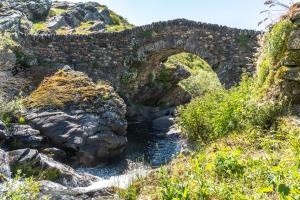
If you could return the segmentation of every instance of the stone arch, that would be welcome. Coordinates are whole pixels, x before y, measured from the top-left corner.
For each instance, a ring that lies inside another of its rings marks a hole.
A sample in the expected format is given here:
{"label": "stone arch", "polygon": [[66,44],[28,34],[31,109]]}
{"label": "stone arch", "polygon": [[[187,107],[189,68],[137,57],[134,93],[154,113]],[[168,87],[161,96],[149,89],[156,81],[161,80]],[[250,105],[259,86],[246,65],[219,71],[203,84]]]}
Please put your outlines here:
{"label": "stone arch", "polygon": [[[261,32],[249,30],[244,30],[217,25],[191,21],[184,19],[178,19],[132,28],[134,29],[113,33],[98,33],[87,35],[26,35],[24,47],[31,53],[35,55],[40,59],[57,64],[69,64],[77,70],[86,72],[92,78],[96,81],[100,79],[110,82],[117,90],[121,90],[123,86],[127,86],[129,82],[123,82],[124,75],[141,85],[148,76],[150,70],[159,67],[159,63],[171,55],[182,52],[189,52],[198,55],[209,63],[218,75],[220,80],[226,87],[230,87],[239,81],[242,70],[246,71],[255,72],[255,67],[251,65],[254,54],[258,45],[257,37]],[[136,87],[124,89],[123,93],[130,98],[132,92]],[[145,72],[138,74],[134,70]],[[135,65],[136,62],[140,65],[138,69]],[[142,79],[135,79],[137,74]],[[131,61],[129,63],[134,65],[128,65],[127,60]]]}

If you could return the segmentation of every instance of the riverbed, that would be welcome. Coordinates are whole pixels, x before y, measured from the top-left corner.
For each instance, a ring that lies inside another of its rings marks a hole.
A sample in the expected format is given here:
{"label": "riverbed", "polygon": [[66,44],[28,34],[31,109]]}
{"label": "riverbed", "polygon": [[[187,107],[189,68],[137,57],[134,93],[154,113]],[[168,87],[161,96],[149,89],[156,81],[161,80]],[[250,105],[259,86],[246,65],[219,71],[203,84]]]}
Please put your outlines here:
{"label": "riverbed", "polygon": [[166,164],[176,157],[181,151],[185,143],[178,133],[168,134],[155,131],[145,124],[135,124],[129,125],[127,134],[128,138],[128,144],[126,149],[123,154],[109,161],[106,164],[91,168],[78,168],[77,171],[91,174],[100,178],[101,180],[94,183],[84,190],[91,190],[105,188],[114,186],[121,188],[127,188],[136,178],[145,176],[153,169],[157,168]]}

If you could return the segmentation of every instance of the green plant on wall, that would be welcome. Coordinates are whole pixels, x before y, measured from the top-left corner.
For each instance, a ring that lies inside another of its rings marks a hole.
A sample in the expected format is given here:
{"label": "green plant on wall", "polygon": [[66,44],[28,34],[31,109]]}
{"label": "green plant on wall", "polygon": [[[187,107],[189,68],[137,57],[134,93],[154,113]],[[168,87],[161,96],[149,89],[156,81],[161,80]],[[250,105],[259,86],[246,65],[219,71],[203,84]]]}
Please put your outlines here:
{"label": "green plant on wall", "polygon": [[136,35],[140,38],[144,38],[142,39],[146,38],[144,39],[148,38],[152,38],[153,34],[153,32],[151,31],[145,30],[147,31],[143,31],[137,34],[139,35]]}
{"label": "green plant on wall", "polygon": [[241,34],[238,39],[239,44],[242,48],[247,49],[249,48],[249,36],[245,34]]}

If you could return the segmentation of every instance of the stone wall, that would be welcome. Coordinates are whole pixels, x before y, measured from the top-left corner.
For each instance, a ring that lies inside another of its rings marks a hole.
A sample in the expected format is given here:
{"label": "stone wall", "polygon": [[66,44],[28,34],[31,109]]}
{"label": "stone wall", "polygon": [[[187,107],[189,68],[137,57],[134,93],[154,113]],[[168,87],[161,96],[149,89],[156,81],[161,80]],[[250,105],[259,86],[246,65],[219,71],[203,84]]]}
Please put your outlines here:
{"label": "stone wall", "polygon": [[67,64],[72,66],[77,70],[84,71],[95,80],[102,79],[109,81],[118,89],[124,85],[122,77],[133,69],[137,71],[138,80],[137,89],[147,82],[147,78],[152,69],[159,67],[161,62],[165,60],[170,56],[182,52],[188,52],[196,54],[208,62],[218,74],[220,81],[228,87],[238,82],[242,71],[248,71],[252,72],[255,70],[252,64],[252,59],[258,45],[257,38],[260,32],[249,30],[243,30],[216,25],[197,22],[181,19],[163,22],[159,22],[115,33],[99,33],[87,35],[27,35],[24,46],[32,53],[38,56],[41,60],[59,64]]}
{"label": "stone wall", "polygon": [[294,27],[289,36],[286,46],[287,51],[286,51],[281,63],[282,66],[277,70],[281,75],[277,78],[282,78],[281,87],[281,92],[291,100],[295,104],[300,104],[300,22],[300,4],[294,4],[294,9],[289,19],[294,23]]}

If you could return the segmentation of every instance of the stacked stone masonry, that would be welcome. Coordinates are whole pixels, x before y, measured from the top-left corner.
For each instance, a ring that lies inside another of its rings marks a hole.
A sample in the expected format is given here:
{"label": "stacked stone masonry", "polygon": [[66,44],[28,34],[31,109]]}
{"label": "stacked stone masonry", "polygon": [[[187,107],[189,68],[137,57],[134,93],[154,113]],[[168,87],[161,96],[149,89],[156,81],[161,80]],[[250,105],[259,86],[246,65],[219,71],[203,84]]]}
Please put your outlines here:
{"label": "stacked stone masonry", "polygon": [[169,56],[183,52],[188,52],[196,54],[205,60],[211,65],[218,75],[221,82],[227,86],[231,86],[239,81],[240,76],[243,71],[254,72],[253,61],[254,54],[258,45],[257,37],[261,32],[249,30],[243,30],[216,25],[190,21],[183,18],[164,22],[158,22],[148,25],[138,27],[120,32],[110,33],[96,33],[88,35],[25,35],[26,39],[24,43],[25,48],[31,53],[37,56],[40,60],[57,64],[69,64],[77,70],[84,71],[95,80],[103,79],[110,82],[118,89],[122,85],[121,76],[138,62],[141,69],[149,67],[156,67]]}

